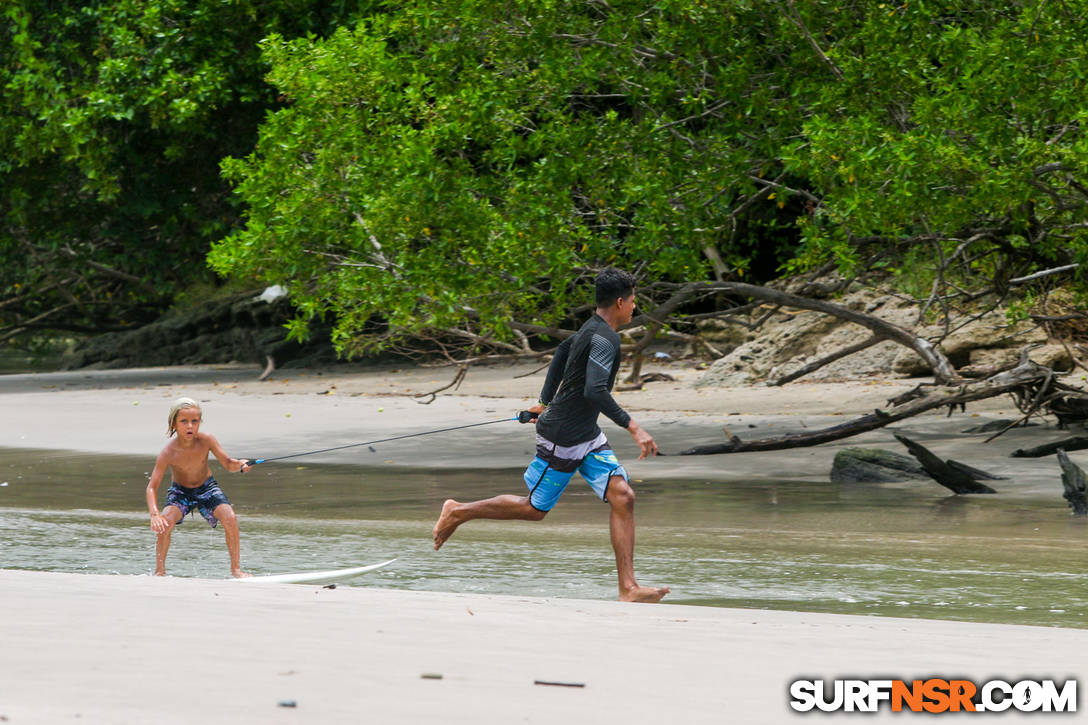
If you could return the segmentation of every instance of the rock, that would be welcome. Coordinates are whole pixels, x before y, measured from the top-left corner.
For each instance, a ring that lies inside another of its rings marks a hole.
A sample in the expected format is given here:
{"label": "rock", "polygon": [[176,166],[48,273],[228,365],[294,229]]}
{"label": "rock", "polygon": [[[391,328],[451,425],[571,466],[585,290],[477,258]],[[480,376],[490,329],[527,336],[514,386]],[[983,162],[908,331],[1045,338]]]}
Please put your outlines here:
{"label": "rock", "polygon": [[898,346],[891,363],[891,369],[894,374],[906,377],[917,377],[930,375],[932,371],[922,358],[917,355],[914,351],[902,346]]}
{"label": "rock", "polygon": [[725,353],[729,353],[735,348],[747,341],[750,332],[744,327],[721,320],[710,319],[699,322],[697,326],[700,336]]}
{"label": "rock", "polygon": [[920,464],[911,457],[886,450],[854,447],[840,450],[836,455],[832,466],[830,478],[833,483],[873,483],[899,481],[929,478]]}
{"label": "rock", "polygon": [[[994,349],[1008,348],[1018,350],[1025,345],[1046,342],[1045,333],[1029,321],[1009,323],[1003,310],[994,310],[983,315],[979,318],[953,332],[941,342],[941,348],[956,364],[965,364],[969,361],[971,351],[979,348]],[[940,325],[929,325],[917,331],[928,337],[934,337],[944,332]]]}
{"label": "rock", "polygon": [[970,351],[969,356],[969,362],[970,366],[979,368],[988,367],[996,368],[1007,367],[1015,364],[1018,360],[1019,354],[1018,350],[1011,348],[988,348],[980,347]]}
{"label": "rock", "polygon": [[[709,367],[697,386],[732,386],[750,384],[786,375],[808,363],[863,341],[871,334],[864,328],[821,313],[783,309],[776,313],[754,332],[719,321],[700,322],[700,332],[728,353]],[[1021,348],[1027,345],[1047,342],[1045,333],[1028,321],[1009,322],[1003,310],[994,310],[956,329],[957,321],[953,321],[953,331],[938,345],[955,368],[970,366],[978,369],[1016,362]],[[893,342],[885,341],[823,367],[803,377],[802,381],[830,381],[891,374],[903,377],[929,376],[933,373],[914,351]],[[833,301],[838,305],[863,312],[908,329],[921,337],[935,341],[945,334],[945,325],[930,322],[919,324],[917,306],[911,301],[870,288],[854,289]],[[1031,352],[1031,360],[1059,371],[1071,370],[1072,363],[1063,346],[1048,344]],[[745,322],[755,323],[771,308],[762,306],[750,312]]]}
{"label": "rock", "polygon": [[[788,374],[808,363],[850,346],[868,337],[869,331],[857,325],[820,313],[809,311],[780,311],[761,328],[756,337],[741,344],[710,366],[697,386],[727,386],[748,384]],[[836,380],[886,374],[901,346],[891,342],[883,342],[826,366],[803,378],[807,381]],[[871,290],[860,290],[836,302],[843,306],[873,314],[896,324],[910,325],[914,313],[898,298],[878,294]],[[762,309],[753,314],[753,320],[766,312]]]}
{"label": "rock", "polygon": [[1066,347],[1060,344],[1047,344],[1039,348],[1032,350],[1028,353],[1029,359],[1038,364],[1043,366],[1048,367],[1057,372],[1067,372],[1073,370],[1073,361]]}

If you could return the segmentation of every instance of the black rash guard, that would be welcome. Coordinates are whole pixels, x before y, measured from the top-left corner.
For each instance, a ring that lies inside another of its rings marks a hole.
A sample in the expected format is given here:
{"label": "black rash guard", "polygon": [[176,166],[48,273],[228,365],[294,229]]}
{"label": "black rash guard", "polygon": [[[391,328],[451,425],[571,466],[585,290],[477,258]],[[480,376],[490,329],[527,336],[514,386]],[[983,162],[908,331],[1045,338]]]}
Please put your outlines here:
{"label": "black rash guard", "polygon": [[572,446],[592,440],[602,433],[596,422],[601,412],[622,428],[627,428],[631,418],[614,400],[611,393],[620,364],[620,337],[601,316],[594,314],[577,333],[560,344],[550,365],[540,397],[541,402],[548,406],[538,419],[537,433],[559,446]]}

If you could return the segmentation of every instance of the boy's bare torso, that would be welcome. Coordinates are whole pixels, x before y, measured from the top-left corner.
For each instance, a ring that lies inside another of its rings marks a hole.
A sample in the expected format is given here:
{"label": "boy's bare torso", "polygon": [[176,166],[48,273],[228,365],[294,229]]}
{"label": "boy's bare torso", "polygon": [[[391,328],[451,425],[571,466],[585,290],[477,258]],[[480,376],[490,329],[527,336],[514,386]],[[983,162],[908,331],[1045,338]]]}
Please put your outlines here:
{"label": "boy's bare torso", "polygon": [[208,458],[211,446],[205,434],[198,433],[189,445],[183,445],[183,441],[176,439],[172,440],[163,450],[162,455],[171,472],[173,482],[185,488],[196,488],[203,484],[211,475]]}

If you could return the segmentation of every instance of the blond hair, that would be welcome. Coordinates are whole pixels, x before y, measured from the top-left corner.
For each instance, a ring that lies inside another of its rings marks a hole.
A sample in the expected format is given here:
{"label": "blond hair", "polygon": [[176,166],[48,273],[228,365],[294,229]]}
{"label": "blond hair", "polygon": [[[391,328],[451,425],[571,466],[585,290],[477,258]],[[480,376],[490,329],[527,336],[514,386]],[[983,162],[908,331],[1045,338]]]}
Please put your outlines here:
{"label": "blond hair", "polygon": [[185,409],[194,408],[202,413],[200,406],[195,400],[187,397],[181,397],[176,399],[171,407],[168,417],[168,430],[167,435],[172,436],[176,431],[176,422],[178,414]]}

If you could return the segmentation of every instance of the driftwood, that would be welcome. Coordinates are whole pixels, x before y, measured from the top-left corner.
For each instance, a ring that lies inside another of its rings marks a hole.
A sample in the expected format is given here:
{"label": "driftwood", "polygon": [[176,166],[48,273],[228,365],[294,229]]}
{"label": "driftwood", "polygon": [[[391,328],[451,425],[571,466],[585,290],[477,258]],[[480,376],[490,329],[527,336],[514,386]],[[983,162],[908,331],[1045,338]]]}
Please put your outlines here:
{"label": "driftwood", "polygon": [[1088,419],[1088,400],[1075,397],[1059,397],[1049,403],[1049,409],[1058,419],[1059,427],[1065,428],[1072,423],[1081,423]]}
{"label": "driftwood", "polygon": [[1010,453],[1011,457],[1037,458],[1055,454],[1060,450],[1071,451],[1080,450],[1088,448],[1088,437],[1071,437],[1054,442],[1027,449],[1018,449]]}
{"label": "driftwood", "polygon": [[257,379],[259,381],[265,381],[276,369],[274,358],[270,355],[266,355],[266,364],[264,369]]}
{"label": "driftwood", "polygon": [[984,378],[1011,369],[1017,364],[1014,360],[1003,364],[985,365],[968,365],[957,368],[957,373],[966,378]]}
{"label": "driftwood", "polygon": [[946,462],[949,466],[963,472],[968,475],[977,480],[1008,480],[1008,477],[989,473],[954,460],[949,458]]}
{"label": "driftwood", "polygon": [[992,479],[996,477],[965,465],[952,461],[943,461],[925,447],[896,432],[895,436],[922,465],[925,470],[934,480],[958,494],[997,493],[994,489],[975,480],[977,475]]}
{"label": "driftwood", "polygon": [[655,372],[642,374],[637,379],[637,381],[616,386],[616,390],[621,391],[633,391],[642,390],[645,384],[651,382],[675,382],[675,377],[666,373]]}
{"label": "driftwood", "polygon": [[[422,404],[431,404],[436,398],[438,393],[451,388],[455,390],[459,388],[467,373],[469,366],[468,364],[462,364],[459,367],[452,381],[446,385],[429,392],[417,394],[413,397],[417,398],[416,402]],[[420,400],[420,398],[429,398],[425,400]]]}
{"label": "driftwood", "polygon": [[701,455],[778,450],[818,445],[881,428],[889,424],[935,409],[960,405],[1020,390],[1051,379],[1053,372],[1028,360],[1011,370],[988,379],[957,386],[937,386],[932,391],[886,411],[878,410],[842,424],[823,429],[757,440],[742,440],[726,431],[727,443],[699,446],[683,451],[678,455]]}
{"label": "driftwood", "polygon": [[1034,427],[1039,425],[1038,423],[1028,422],[1022,424],[1019,420],[1013,421],[1006,419],[998,419],[964,429],[960,432],[970,434],[1004,432],[1009,428],[1009,423],[1021,423],[1017,427]]}
{"label": "driftwood", "polygon": [[1056,452],[1062,471],[1062,481],[1064,489],[1063,496],[1068,502],[1075,516],[1088,516],[1088,481],[1083,470],[1070,461],[1064,450],[1060,449]]}

